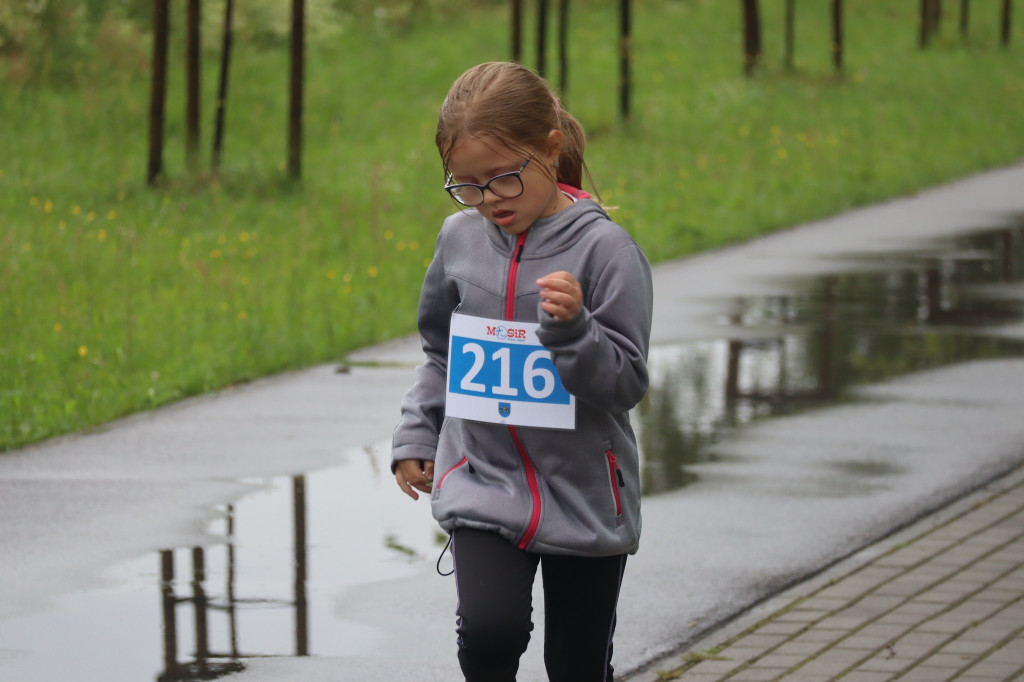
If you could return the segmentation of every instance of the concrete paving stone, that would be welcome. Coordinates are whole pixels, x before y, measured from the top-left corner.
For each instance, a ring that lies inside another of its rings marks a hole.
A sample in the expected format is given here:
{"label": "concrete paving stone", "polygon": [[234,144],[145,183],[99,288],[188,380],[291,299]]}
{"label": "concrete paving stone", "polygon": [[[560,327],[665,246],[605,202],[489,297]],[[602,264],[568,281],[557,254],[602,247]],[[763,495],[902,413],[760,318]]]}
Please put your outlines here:
{"label": "concrete paving stone", "polygon": [[679,682],[717,682],[722,679],[722,675],[719,673],[702,673],[690,670],[680,675],[679,677],[673,678]]}
{"label": "concrete paving stone", "polygon": [[940,616],[923,622],[914,629],[919,632],[933,634],[948,637],[952,637],[959,633],[972,627],[974,623],[972,619],[946,616]]}
{"label": "concrete paving stone", "polygon": [[881,635],[871,634],[870,631],[862,630],[843,639],[834,646],[841,648],[858,649],[868,651],[875,651],[883,648],[893,641],[893,638]]}
{"label": "concrete paving stone", "polygon": [[922,665],[947,668],[963,669],[968,667],[979,661],[979,657],[971,655],[965,654],[935,653],[922,661]]}
{"label": "concrete paving stone", "polygon": [[737,673],[729,678],[730,682],[770,682],[780,676],[784,671],[780,669],[760,668],[748,668]]}
{"label": "concrete paving stone", "polygon": [[812,610],[824,612],[831,612],[843,608],[849,603],[849,599],[837,597],[827,597],[820,594],[814,594],[801,602],[798,608],[802,610]]}
{"label": "concrete paving stone", "polygon": [[794,609],[786,612],[773,619],[773,622],[792,623],[797,623],[806,624],[816,622],[824,618],[828,617],[831,612],[799,609]]}
{"label": "concrete paving stone", "polygon": [[745,665],[747,661],[739,659],[728,660],[717,658],[702,660],[691,669],[698,670],[703,673],[710,673],[727,674]]}
{"label": "concrete paving stone", "polygon": [[774,651],[758,659],[753,663],[756,667],[789,669],[798,665],[806,659],[806,656],[793,654],[780,654]]}
{"label": "concrete paving stone", "polygon": [[872,565],[889,568],[901,568],[905,569],[916,565],[927,560],[935,554],[936,549],[925,546],[921,546],[914,544],[900,549],[892,553],[882,557],[873,563]]}
{"label": "concrete paving stone", "polygon": [[891,674],[886,672],[876,672],[855,670],[841,677],[843,682],[889,682],[892,678]]}
{"label": "concrete paving stone", "polygon": [[1024,666],[1024,648],[1021,641],[1018,639],[1007,642],[986,657],[985,660],[993,663],[1008,664]]}
{"label": "concrete paving stone", "polygon": [[964,640],[957,638],[943,645],[940,651],[944,653],[974,655],[980,655],[988,651],[992,647],[988,642]]}
{"label": "concrete paving stone", "polygon": [[901,604],[890,611],[887,616],[899,615],[918,618],[920,620],[935,615],[943,610],[943,605],[930,602],[921,602],[912,600]]}
{"label": "concrete paving stone", "polygon": [[1014,678],[1024,672],[1024,666],[1009,664],[994,663],[984,660],[967,669],[965,672],[967,674],[1004,680],[1009,680]]}
{"label": "concrete paving stone", "polygon": [[815,629],[813,626],[789,639],[786,643],[832,644],[841,640],[845,635],[845,633],[834,630]]}
{"label": "concrete paving stone", "polygon": [[858,628],[869,622],[870,618],[866,616],[851,616],[841,613],[836,615],[830,616],[820,621],[814,625],[815,628],[828,629],[833,629],[847,631],[853,630]]}
{"label": "concrete paving stone", "polygon": [[767,635],[792,635],[797,633],[806,627],[806,623],[796,622],[786,622],[772,621],[757,629],[760,634]]}
{"label": "concrete paving stone", "polygon": [[817,654],[832,644],[824,642],[816,642],[791,640],[782,644],[772,651],[776,654],[787,655],[795,655],[807,658]]}
{"label": "concrete paving stone", "polygon": [[911,625],[904,623],[894,622],[888,621],[888,615],[887,615],[867,625],[859,631],[862,634],[874,635],[885,637],[889,640],[892,640],[902,636],[911,631]]}
{"label": "concrete paving stone", "polygon": [[742,641],[715,654],[715,658],[732,662],[744,662],[749,661],[766,654],[768,650],[756,647],[743,646]]}
{"label": "concrete paving stone", "polygon": [[753,633],[742,637],[743,646],[764,648],[766,650],[777,646],[783,642],[788,640],[789,636],[778,634],[764,634],[760,628]]}
{"label": "concrete paving stone", "polygon": [[955,679],[958,671],[934,667],[919,666],[913,668],[899,677],[900,682],[944,682],[951,679]]}
{"label": "concrete paving stone", "polygon": [[868,596],[851,604],[847,608],[836,611],[836,615],[853,616],[864,616],[870,618],[874,618],[890,611],[898,604],[892,598],[884,596]]}

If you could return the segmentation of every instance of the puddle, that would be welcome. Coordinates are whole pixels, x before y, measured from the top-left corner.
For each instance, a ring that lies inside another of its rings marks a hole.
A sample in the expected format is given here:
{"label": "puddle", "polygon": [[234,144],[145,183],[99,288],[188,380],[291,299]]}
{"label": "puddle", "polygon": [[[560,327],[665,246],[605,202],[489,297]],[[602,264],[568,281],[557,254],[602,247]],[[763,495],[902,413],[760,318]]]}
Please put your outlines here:
{"label": "puddle", "polygon": [[[1009,226],[960,237],[924,250],[860,260],[851,271],[794,283],[792,295],[740,298],[728,303],[721,339],[653,349],[651,356],[651,389],[634,414],[643,454],[643,486],[647,495],[674,490],[698,480],[691,465],[715,459],[711,447],[725,435],[753,421],[850,400],[849,388],[973,359],[1024,356],[1024,339],[999,336],[998,327],[1024,319],[1024,218]],[[849,475],[879,475],[857,463],[848,464]]]}
{"label": "puddle", "polygon": [[[409,576],[434,566],[444,541],[423,505],[402,504],[386,466],[387,442],[350,454],[345,466],[305,475],[260,481],[261,490],[222,510],[221,519],[210,531],[215,540],[203,547],[171,548],[145,559],[114,567],[108,588],[64,596],[51,611],[0,625],[0,670],[19,679],[71,679],[82,670],[105,670],[104,680],[208,681],[242,669],[252,657],[375,655],[383,635],[341,608],[342,596],[366,584]],[[643,483],[648,496],[678,489],[699,479],[697,463],[714,460],[713,444],[749,422],[851,400],[851,387],[975,358],[1024,356],[1024,341],[991,330],[1024,319],[1024,218],[1009,226],[955,239],[920,252],[874,257],[835,275],[793,283],[791,295],[724,301],[721,339],[654,348],[651,354],[651,390],[634,414],[643,456]],[[842,461],[829,464],[833,476],[868,481],[893,474],[879,462]],[[87,627],[101,613],[103,628]],[[62,642],[60,652],[51,651],[54,640]]]}

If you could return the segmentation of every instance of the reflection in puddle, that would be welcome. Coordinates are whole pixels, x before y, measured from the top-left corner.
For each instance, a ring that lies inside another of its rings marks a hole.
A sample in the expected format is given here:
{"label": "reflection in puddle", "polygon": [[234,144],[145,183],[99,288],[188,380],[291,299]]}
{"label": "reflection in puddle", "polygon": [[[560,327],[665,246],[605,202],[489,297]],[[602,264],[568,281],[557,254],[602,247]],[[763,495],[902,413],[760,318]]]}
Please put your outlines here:
{"label": "reflection in puddle", "polygon": [[[643,456],[643,484],[646,495],[675,490],[698,479],[690,465],[715,458],[708,450],[724,435],[749,421],[843,401],[849,387],[972,359],[1024,356],[1024,341],[991,334],[991,329],[1024,318],[1024,296],[1006,285],[1024,283],[1024,230],[1019,219],[1013,226],[962,237],[928,251],[872,258],[870,268],[796,283],[793,295],[733,300],[723,339],[653,349],[651,356],[651,389],[635,415]],[[860,463],[850,463],[845,473],[855,476],[876,476],[880,473]]]}

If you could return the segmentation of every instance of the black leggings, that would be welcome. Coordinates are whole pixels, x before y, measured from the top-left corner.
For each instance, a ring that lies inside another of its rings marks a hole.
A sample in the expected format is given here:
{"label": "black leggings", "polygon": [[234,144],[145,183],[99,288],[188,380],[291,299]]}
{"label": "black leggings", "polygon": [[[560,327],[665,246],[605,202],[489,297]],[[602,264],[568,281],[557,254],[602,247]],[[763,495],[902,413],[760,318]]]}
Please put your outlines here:
{"label": "black leggings", "polygon": [[457,610],[458,657],[466,682],[510,682],[515,680],[521,654],[526,650],[532,628],[532,588],[538,563],[542,571],[545,607],[545,635],[544,660],[550,682],[612,682],[612,641],[616,620],[616,606],[626,559],[625,555],[593,558],[530,553],[521,550],[495,533],[458,528],[454,533],[452,545],[459,602]]}

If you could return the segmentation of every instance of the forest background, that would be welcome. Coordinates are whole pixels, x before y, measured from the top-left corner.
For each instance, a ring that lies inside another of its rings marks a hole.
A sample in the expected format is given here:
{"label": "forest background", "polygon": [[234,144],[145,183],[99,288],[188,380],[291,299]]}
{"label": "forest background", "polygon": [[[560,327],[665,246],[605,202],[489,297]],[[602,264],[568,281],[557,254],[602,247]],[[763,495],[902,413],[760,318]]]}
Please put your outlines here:
{"label": "forest background", "polygon": [[[452,79],[474,63],[510,58],[508,3],[492,0],[308,0],[303,169],[300,183],[286,178],[289,4],[279,0],[237,2],[222,168],[208,171],[224,0],[203,2],[202,129],[204,169],[187,169],[184,157],[184,2],[173,2],[164,172],[155,188],[146,183],[152,3],[142,0],[5,0],[0,5],[0,452],[267,374],[343,359],[353,349],[414,331],[416,298],[441,220],[455,208],[441,190],[443,172],[432,142],[437,110]],[[717,0],[647,0],[634,4],[632,110],[627,120],[618,110],[619,58],[616,3],[574,0],[569,23],[570,72],[564,103],[589,131],[587,160],[604,204],[656,262],[716,247],[1022,159],[1024,149],[1024,68],[1021,17],[1014,17],[1008,46],[1001,41],[997,0],[974,1],[967,36],[961,33],[952,5],[927,49],[920,48],[918,2],[846,0],[842,72],[833,69],[827,2],[797,2],[795,68],[783,67],[783,1],[761,1],[765,53],[752,78],[743,74],[740,3]],[[525,26],[525,62],[530,64],[536,29],[531,19]]]}

